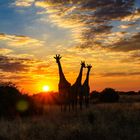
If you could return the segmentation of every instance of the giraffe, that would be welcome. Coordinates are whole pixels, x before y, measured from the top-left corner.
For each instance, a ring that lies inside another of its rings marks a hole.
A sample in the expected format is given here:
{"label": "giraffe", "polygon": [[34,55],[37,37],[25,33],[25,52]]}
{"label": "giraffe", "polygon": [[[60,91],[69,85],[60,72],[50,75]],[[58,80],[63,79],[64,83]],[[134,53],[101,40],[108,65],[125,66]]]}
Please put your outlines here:
{"label": "giraffe", "polygon": [[72,108],[74,111],[75,107],[76,105],[76,111],[77,109],[77,104],[79,95],[81,91],[82,83],[81,85],[82,76],[83,68],[85,68],[85,62],[83,61],[81,61],[81,65],[79,74],[75,82],[71,87],[71,99],[70,100],[72,101],[70,101],[72,105]]}
{"label": "giraffe", "polygon": [[59,93],[61,101],[60,100],[61,108],[61,112],[63,109],[62,105],[64,104],[64,112],[66,109],[66,107],[68,103],[70,91],[71,84],[67,81],[63,72],[62,67],[60,61],[61,57],[62,58],[59,53],[58,56],[56,53],[56,56],[54,57],[56,60],[57,65],[58,63],[59,75],[59,84],[58,85]]}
{"label": "giraffe", "polygon": [[91,65],[87,65],[86,68],[88,69],[87,73],[86,78],[82,86],[82,92],[85,97],[85,104],[87,108],[89,105],[89,95],[90,91],[89,82],[89,74],[92,67]]}

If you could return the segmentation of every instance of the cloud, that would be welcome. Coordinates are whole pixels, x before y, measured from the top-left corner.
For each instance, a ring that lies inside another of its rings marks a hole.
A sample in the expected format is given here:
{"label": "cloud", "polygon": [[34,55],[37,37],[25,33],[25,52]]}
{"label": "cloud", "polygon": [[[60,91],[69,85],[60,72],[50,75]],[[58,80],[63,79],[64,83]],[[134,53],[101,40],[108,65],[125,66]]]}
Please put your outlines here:
{"label": "cloud", "polygon": [[27,71],[29,67],[29,64],[28,66],[27,61],[31,61],[29,59],[23,58],[13,58],[6,56],[1,55],[0,58],[0,69],[4,72],[14,72]]}
{"label": "cloud", "polygon": [[41,79],[40,78],[43,80],[48,77],[51,77],[52,80],[52,76],[56,77],[56,73],[53,68],[51,69],[49,69],[50,65],[48,61],[44,60],[37,59],[35,58],[31,58],[33,59],[27,58],[6,56],[0,55],[0,72],[1,80],[4,81],[10,81],[18,83],[21,85],[26,83],[31,84],[35,83],[40,82]]}
{"label": "cloud", "polygon": [[115,51],[124,51],[124,52],[136,50],[140,50],[140,32],[136,34],[132,36],[132,37],[127,39],[123,39],[118,42],[114,44],[113,43],[113,47],[111,49]]}
{"label": "cloud", "polygon": [[26,79],[27,81],[29,77],[26,75],[22,75],[24,74],[20,75],[19,73],[15,75],[6,74],[2,74],[0,73],[1,78],[4,82],[5,81],[17,80],[21,79],[19,80],[23,79],[21,80]]}
{"label": "cloud", "polygon": [[2,70],[4,72],[26,72],[34,74],[34,75],[39,74],[37,75],[47,74],[48,72],[48,68],[49,68],[51,64],[49,64],[49,62],[45,60],[41,60],[33,58],[34,59],[27,58],[17,57],[13,57],[0,55],[0,70]]}
{"label": "cloud", "polygon": [[13,3],[15,6],[22,7],[30,7],[33,3],[35,0],[17,0]]}
{"label": "cloud", "polygon": [[[135,0],[124,0],[126,1],[118,0],[85,0],[87,1],[79,0],[67,0],[69,1],[61,0],[46,0],[38,1],[39,0],[35,1],[35,6],[43,8],[44,13],[47,13],[49,16],[49,21],[47,17],[47,21],[48,21],[60,27],[66,28],[70,28],[72,32],[72,35],[76,42],[79,42],[79,47],[81,43],[81,48],[87,48],[85,47],[93,48],[99,46],[103,48],[109,47],[108,46],[120,41],[121,40],[123,36],[123,39],[127,37],[129,31],[127,31],[128,28],[136,24],[135,22],[139,20],[140,18],[139,16],[140,10],[135,8]],[[122,32],[121,29],[125,29],[126,34],[124,34],[120,38],[119,34],[118,34],[113,31],[116,31],[116,27],[115,22],[119,22],[121,30],[120,28],[117,32]],[[122,23],[124,22],[129,22],[126,24]],[[138,31],[134,31],[135,33]]]}
{"label": "cloud", "polygon": [[134,23],[130,23],[132,24],[123,25],[123,24],[119,26],[121,29],[127,29],[134,26],[136,24]]}
{"label": "cloud", "polygon": [[14,35],[2,33],[0,33],[0,40],[5,41],[6,41],[9,46],[16,46],[14,47],[23,46],[27,46],[28,44],[29,47],[34,46],[39,46],[43,44],[43,41],[38,40],[31,37],[20,35]]}
{"label": "cloud", "polygon": [[[43,10],[38,12],[44,14],[48,13],[47,14],[47,18],[43,15],[41,19],[62,28],[66,28],[71,30],[72,36],[75,42],[75,43],[79,43],[78,46],[85,49],[85,48],[89,48],[93,49],[99,47],[103,49],[110,49],[110,51],[117,51],[121,51],[134,50],[138,49],[139,47],[138,48],[139,43],[132,47],[133,44],[131,43],[131,46],[126,45],[124,44],[129,42],[127,41],[124,40],[128,39],[132,41],[129,41],[135,43],[131,40],[133,40],[133,35],[138,33],[138,29],[140,16],[140,8],[136,7],[135,0],[37,0],[33,1],[27,1],[27,3],[34,3],[35,7],[39,7]],[[133,31],[131,35],[130,36],[130,32],[129,28],[133,26]],[[118,28],[118,24],[119,26],[121,28]],[[137,27],[135,26],[134,25],[137,25]],[[14,43],[10,44],[13,45]],[[112,49],[109,48],[114,48]]]}
{"label": "cloud", "polygon": [[46,8],[48,3],[47,1],[36,1],[35,4],[35,6],[39,7]]}
{"label": "cloud", "polygon": [[[32,73],[40,75],[45,75],[43,74],[47,75],[51,73],[50,72],[49,70],[48,72],[48,68],[51,66],[48,64],[44,64],[44,62],[39,64],[32,70]],[[54,75],[52,72],[51,74]]]}
{"label": "cloud", "polygon": [[133,51],[128,55],[120,60],[121,64],[122,62],[125,63],[133,63],[133,65],[138,64],[138,68],[140,64],[140,50],[136,50],[134,51]]}
{"label": "cloud", "polygon": [[5,48],[0,48],[0,54],[6,55],[7,54],[13,53],[13,50]]}
{"label": "cloud", "polygon": [[137,9],[135,10],[130,14],[121,19],[123,21],[128,21],[126,22],[132,21],[130,22],[135,21],[140,19],[140,9]]}
{"label": "cloud", "polygon": [[102,74],[102,76],[110,77],[114,77],[127,76],[140,76],[140,72],[132,72],[128,73],[124,72],[112,72],[108,73]]}
{"label": "cloud", "polygon": [[130,56],[133,58],[139,59],[140,61],[140,50],[135,52]]}
{"label": "cloud", "polygon": [[25,58],[17,57],[13,57],[0,55],[0,70],[2,70],[4,72],[26,72],[24,71],[28,72],[26,71],[30,72],[35,70],[34,69],[38,70],[38,74],[39,72],[40,71],[41,71],[49,67],[49,63],[48,65],[47,62],[42,60],[34,59]]}
{"label": "cloud", "polygon": [[[129,29],[132,25],[138,24],[140,24],[136,22],[140,19],[140,9],[135,7],[135,0],[81,0],[33,0],[29,1],[26,1],[26,3],[34,3],[35,6],[38,7],[42,8],[42,12],[38,12],[46,14],[47,12],[47,19],[44,15],[41,19],[54,24],[62,28],[66,28],[71,29],[72,37],[73,37],[75,42],[78,42],[82,49],[88,47],[93,49],[94,48],[98,46],[102,47],[103,49],[108,47],[108,46],[118,42],[119,43],[121,39],[124,39],[128,37]],[[117,21],[120,25],[120,29],[119,29],[116,34],[116,26],[115,22]],[[125,29],[125,35],[121,30],[121,29]],[[133,32],[138,32],[137,29],[133,29]],[[123,33],[121,35],[117,33]],[[128,22],[124,24],[123,22]]]}

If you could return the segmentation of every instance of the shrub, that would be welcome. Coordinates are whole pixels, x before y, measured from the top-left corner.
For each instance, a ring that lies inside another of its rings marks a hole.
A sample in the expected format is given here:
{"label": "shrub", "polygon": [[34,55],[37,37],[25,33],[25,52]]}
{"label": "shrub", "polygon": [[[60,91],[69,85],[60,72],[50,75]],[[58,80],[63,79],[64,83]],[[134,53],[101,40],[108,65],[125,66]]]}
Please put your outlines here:
{"label": "shrub", "polygon": [[101,94],[97,91],[92,91],[90,94],[90,99],[98,98],[100,95]]}
{"label": "shrub", "polygon": [[101,92],[100,97],[100,101],[105,102],[115,102],[119,101],[119,95],[114,89],[110,88],[106,88]]}
{"label": "shrub", "polygon": [[99,102],[100,93],[97,91],[93,91],[90,93],[90,97],[91,103],[95,103]]}
{"label": "shrub", "polygon": [[32,98],[27,95],[23,95],[14,84],[10,83],[0,83],[0,116],[7,117],[12,117],[12,118],[16,116],[26,116],[34,113],[35,112],[35,108]]}

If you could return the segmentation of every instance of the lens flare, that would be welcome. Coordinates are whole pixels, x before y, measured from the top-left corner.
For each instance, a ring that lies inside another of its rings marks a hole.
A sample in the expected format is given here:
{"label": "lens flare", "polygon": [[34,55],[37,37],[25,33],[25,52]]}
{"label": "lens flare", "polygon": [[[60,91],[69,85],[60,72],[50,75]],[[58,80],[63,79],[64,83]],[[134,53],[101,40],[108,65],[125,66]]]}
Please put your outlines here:
{"label": "lens flare", "polygon": [[29,106],[28,102],[24,100],[20,100],[19,102],[18,100],[16,107],[18,111],[23,112],[27,110]]}

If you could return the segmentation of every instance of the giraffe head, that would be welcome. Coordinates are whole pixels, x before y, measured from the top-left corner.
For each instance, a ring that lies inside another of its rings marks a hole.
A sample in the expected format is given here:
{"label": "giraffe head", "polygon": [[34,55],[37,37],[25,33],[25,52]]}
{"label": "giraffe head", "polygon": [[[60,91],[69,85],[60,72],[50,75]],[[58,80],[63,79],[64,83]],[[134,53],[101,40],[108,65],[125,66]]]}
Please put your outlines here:
{"label": "giraffe head", "polygon": [[56,63],[58,63],[62,57],[61,58],[60,54],[56,54],[56,56],[54,58],[56,59]]}
{"label": "giraffe head", "polygon": [[87,64],[86,68],[88,68],[89,70],[93,67],[92,66],[91,64]]}
{"label": "giraffe head", "polygon": [[81,61],[81,65],[84,69],[86,66],[85,65],[85,61]]}

